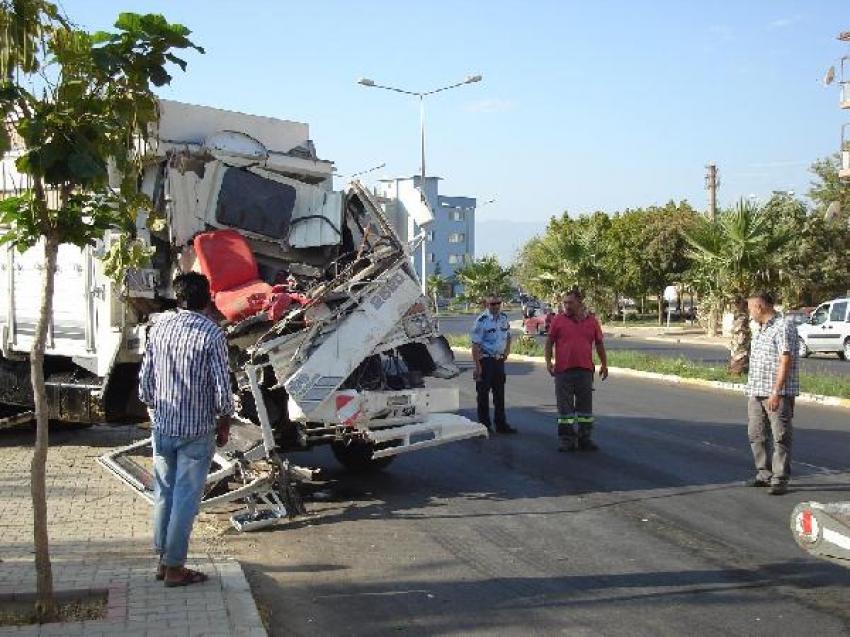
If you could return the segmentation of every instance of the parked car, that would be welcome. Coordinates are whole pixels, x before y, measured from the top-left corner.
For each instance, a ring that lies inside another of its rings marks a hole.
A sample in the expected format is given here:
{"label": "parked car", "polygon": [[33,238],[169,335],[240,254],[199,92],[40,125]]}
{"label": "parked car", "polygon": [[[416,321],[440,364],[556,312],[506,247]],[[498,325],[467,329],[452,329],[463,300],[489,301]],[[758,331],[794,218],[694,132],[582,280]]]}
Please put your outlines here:
{"label": "parked car", "polygon": [[524,320],[533,316],[535,311],[540,309],[542,305],[539,300],[533,297],[530,297],[525,300],[521,306],[522,314]]}
{"label": "parked car", "polygon": [[524,319],[523,323],[525,335],[542,335],[548,333],[551,322],[555,315],[552,309],[548,308],[535,308],[529,317]]}
{"label": "parked car", "polygon": [[618,312],[621,317],[625,315],[626,317],[631,316],[636,316],[638,313],[638,309],[636,304],[634,300],[628,297],[624,297],[619,299],[618,304]]}
{"label": "parked car", "polygon": [[799,339],[799,352],[801,357],[805,357],[815,352],[834,352],[842,359],[846,360],[850,359],[850,319],[848,319],[848,309],[850,309],[850,298],[839,298],[824,303],[817,307],[806,322],[799,324],[797,328]]}
{"label": "parked car", "polygon": [[813,310],[817,309],[813,307],[803,307],[801,308],[797,308],[784,311],[783,316],[786,320],[793,323],[797,326],[806,323],[809,319]]}

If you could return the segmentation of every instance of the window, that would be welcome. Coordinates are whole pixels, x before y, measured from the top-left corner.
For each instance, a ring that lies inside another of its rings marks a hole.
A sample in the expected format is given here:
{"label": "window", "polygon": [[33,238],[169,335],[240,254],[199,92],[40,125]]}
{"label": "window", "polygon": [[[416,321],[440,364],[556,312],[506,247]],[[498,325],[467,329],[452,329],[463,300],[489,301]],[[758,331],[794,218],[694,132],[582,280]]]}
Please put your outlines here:
{"label": "window", "polygon": [[459,264],[463,262],[463,255],[450,254],[448,258],[448,263],[451,264]]}
{"label": "window", "polygon": [[473,255],[469,254],[465,254],[464,256],[463,254],[463,260],[467,263],[469,263],[473,261]]}
{"label": "window", "polygon": [[829,316],[829,305],[820,306],[812,315],[811,319],[812,325],[818,325],[822,324],[826,322]]}
{"label": "window", "polygon": [[457,208],[450,213],[450,219],[453,221],[464,221],[464,213],[462,209]]}
{"label": "window", "polygon": [[429,242],[433,242],[434,240],[434,231],[428,231],[427,234],[427,239]]}
{"label": "window", "polygon": [[436,257],[435,253],[431,252],[429,253],[428,254],[428,261],[432,263],[433,263],[436,261]]}
{"label": "window", "polygon": [[449,243],[460,243],[464,242],[465,238],[465,233],[451,233],[448,238]]}
{"label": "window", "polygon": [[228,168],[222,180],[216,205],[216,221],[221,224],[277,239],[284,239],[289,235],[291,217],[296,201],[296,190],[293,186],[268,179],[242,169]]}
{"label": "window", "polygon": [[845,319],[847,308],[847,302],[845,301],[833,303],[832,308],[830,314],[830,321],[839,322],[843,322]]}

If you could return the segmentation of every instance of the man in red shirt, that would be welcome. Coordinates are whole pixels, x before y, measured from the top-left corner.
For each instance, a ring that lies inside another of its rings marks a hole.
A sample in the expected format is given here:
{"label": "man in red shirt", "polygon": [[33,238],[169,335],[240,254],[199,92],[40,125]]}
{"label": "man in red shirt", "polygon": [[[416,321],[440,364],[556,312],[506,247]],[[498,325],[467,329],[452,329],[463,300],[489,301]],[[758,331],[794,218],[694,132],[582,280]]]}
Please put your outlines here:
{"label": "man in red shirt", "polygon": [[[552,321],[545,346],[545,359],[548,371],[554,377],[558,410],[558,434],[560,442],[559,451],[594,451],[598,448],[591,438],[593,423],[592,399],[594,368],[593,351],[594,343],[600,362],[600,379],[605,380],[608,374],[606,353],[600,324],[596,318],[585,310],[581,291],[574,289],[563,297],[563,313],[557,315]],[[555,351],[555,361],[553,366],[552,358],[553,346]]]}

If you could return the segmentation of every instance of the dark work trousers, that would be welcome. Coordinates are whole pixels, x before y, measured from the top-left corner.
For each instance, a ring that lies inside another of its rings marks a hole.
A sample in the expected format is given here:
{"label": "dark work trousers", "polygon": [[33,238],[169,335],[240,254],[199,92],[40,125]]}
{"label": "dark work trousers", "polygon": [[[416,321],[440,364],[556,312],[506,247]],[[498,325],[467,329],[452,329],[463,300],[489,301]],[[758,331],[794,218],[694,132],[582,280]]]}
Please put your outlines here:
{"label": "dark work trousers", "polygon": [[481,367],[481,374],[476,383],[478,421],[490,429],[491,423],[489,411],[489,394],[492,390],[493,397],[495,425],[497,429],[506,426],[506,422],[504,402],[504,388],[506,380],[504,361],[489,357],[482,357],[480,361]]}
{"label": "dark work trousers", "polygon": [[577,435],[579,441],[590,439],[593,427],[593,385],[594,371],[581,368],[572,368],[555,374],[555,385],[558,410],[558,436],[566,444],[573,444]]}

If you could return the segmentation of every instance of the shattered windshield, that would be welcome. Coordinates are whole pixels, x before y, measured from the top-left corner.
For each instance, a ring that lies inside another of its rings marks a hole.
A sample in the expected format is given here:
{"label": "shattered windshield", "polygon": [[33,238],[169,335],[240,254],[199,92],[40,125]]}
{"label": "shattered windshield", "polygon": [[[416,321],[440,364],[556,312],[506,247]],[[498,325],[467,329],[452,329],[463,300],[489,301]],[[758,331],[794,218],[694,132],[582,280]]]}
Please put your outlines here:
{"label": "shattered windshield", "polygon": [[293,186],[264,178],[246,170],[231,168],[225,172],[219,192],[216,210],[216,221],[221,224],[278,239],[284,239],[288,237],[291,219],[296,200],[296,191]]}

